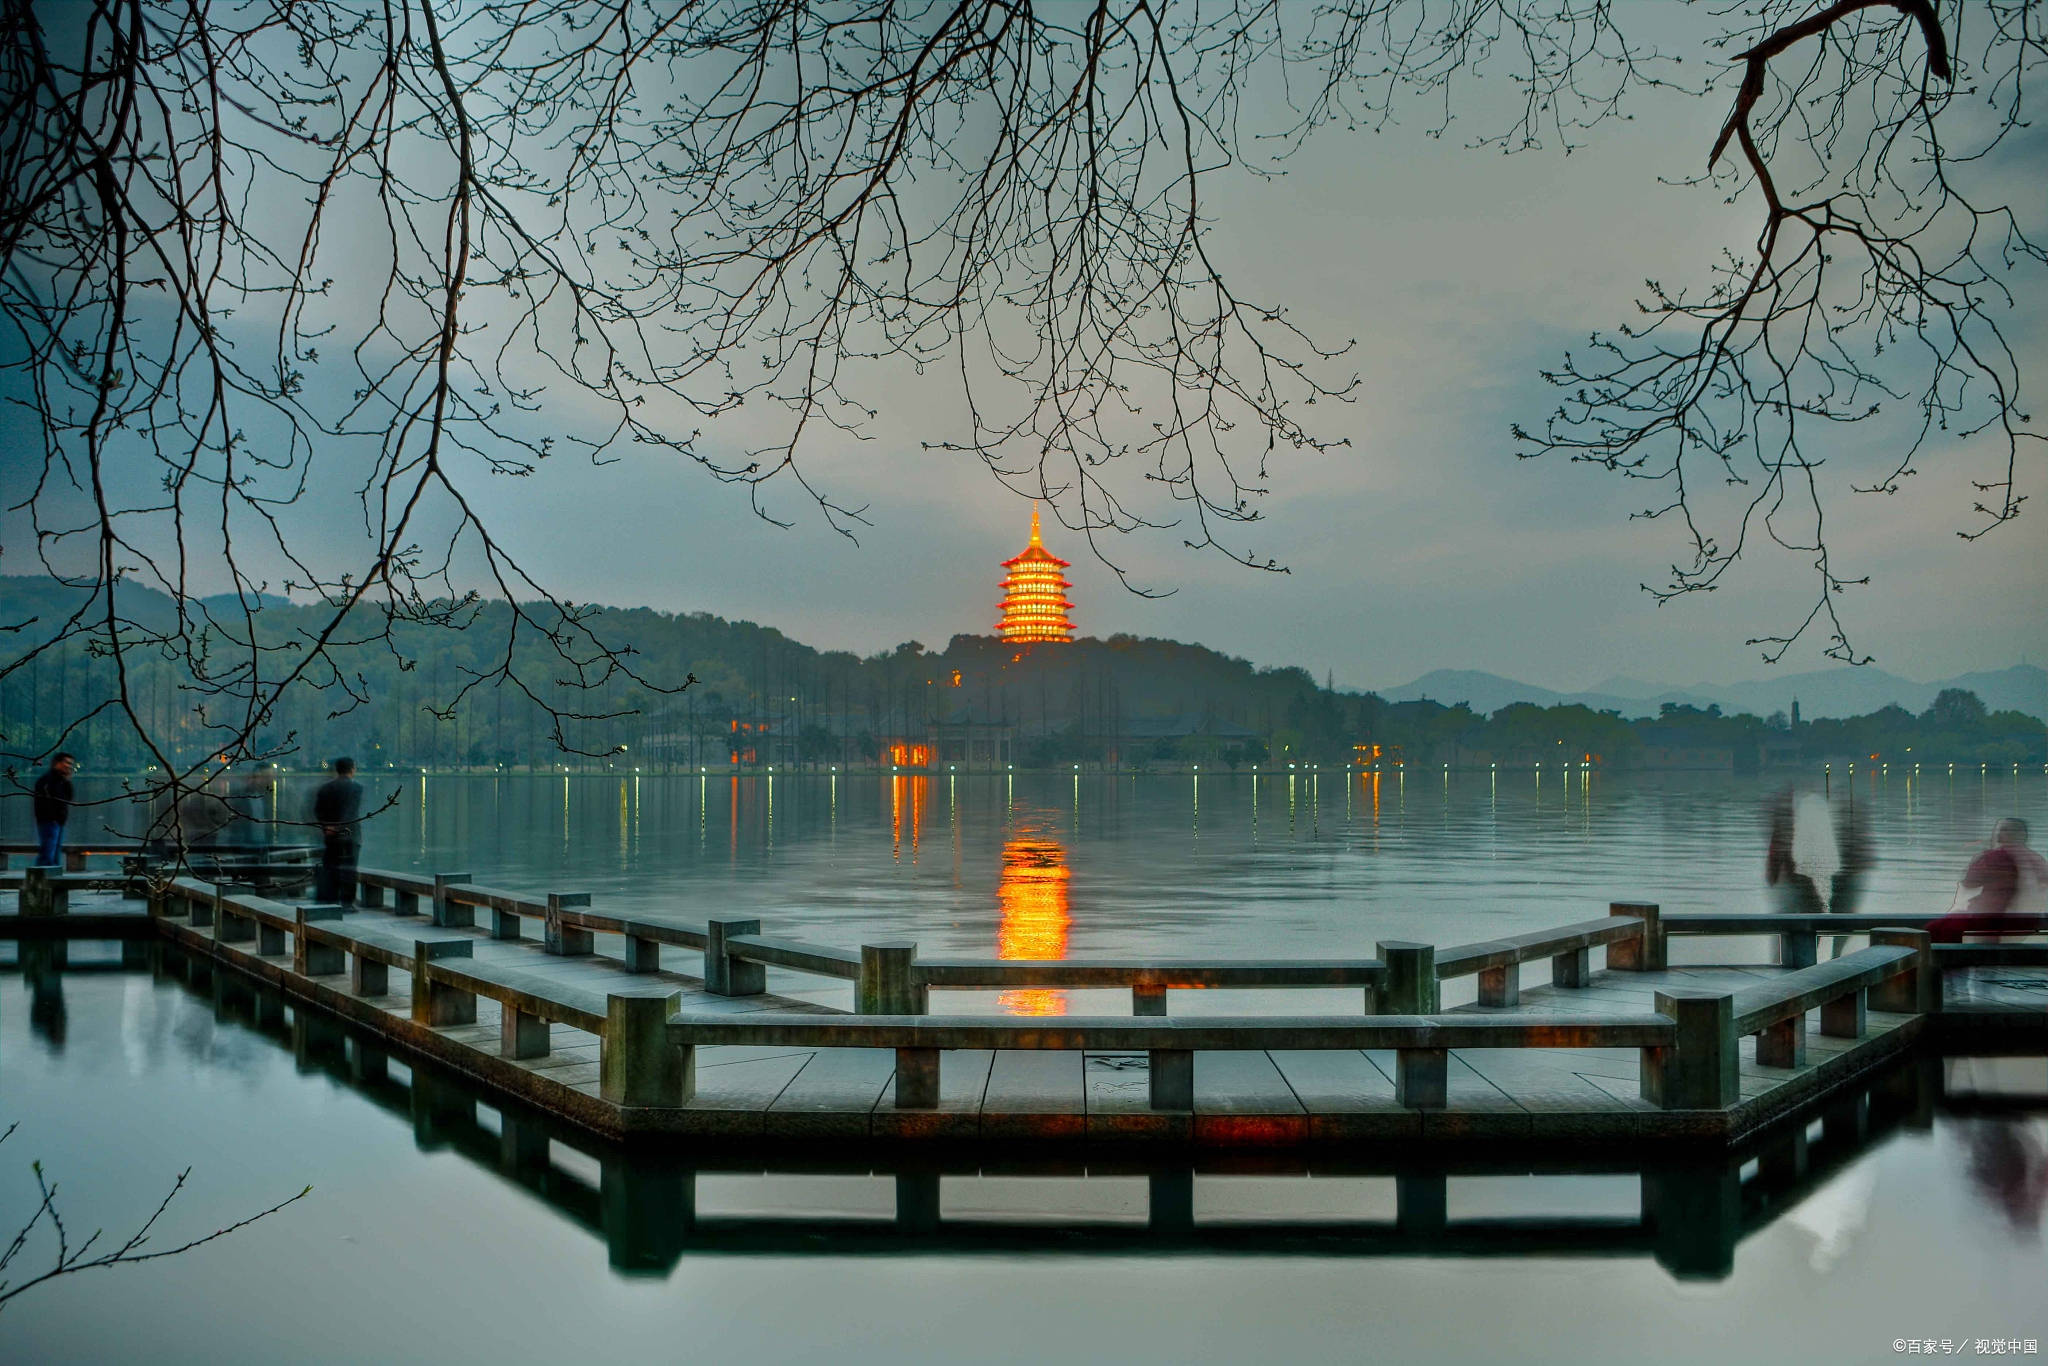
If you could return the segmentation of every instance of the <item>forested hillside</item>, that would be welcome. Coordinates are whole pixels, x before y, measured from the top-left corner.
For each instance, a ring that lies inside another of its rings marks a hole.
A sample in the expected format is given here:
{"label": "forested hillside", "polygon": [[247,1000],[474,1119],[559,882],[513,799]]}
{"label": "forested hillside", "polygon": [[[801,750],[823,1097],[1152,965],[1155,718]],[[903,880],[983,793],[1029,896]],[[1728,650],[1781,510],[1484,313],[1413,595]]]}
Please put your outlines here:
{"label": "forested hillside", "polygon": [[[313,679],[286,690],[257,731],[258,748],[242,757],[309,767],[346,751],[367,764],[434,767],[619,762],[671,765],[690,752],[723,756],[735,728],[767,729],[785,762],[868,763],[888,739],[923,735],[936,723],[970,721],[1014,728],[1017,756],[1027,764],[1116,761],[1126,766],[1207,757],[1233,765],[1274,761],[1351,762],[1362,744],[1412,763],[1522,762],[1591,755],[1604,764],[1629,764],[1646,746],[1728,750],[1736,767],[1869,754],[1957,762],[2038,763],[2048,760],[2048,734],[2036,717],[1987,710],[1972,693],[1950,690],[1918,716],[1894,705],[1862,718],[1803,722],[1669,706],[1657,718],[1632,721],[1581,706],[1508,705],[1490,716],[1434,701],[1390,703],[1375,694],[1329,689],[1300,668],[1268,668],[1197,645],[1123,635],[1020,650],[987,636],[958,635],[937,651],[913,640],[869,656],[820,651],[757,623],[640,608],[605,609],[596,624],[653,687],[611,670],[586,690],[562,681],[536,699],[501,684],[462,690],[492,670],[491,643],[504,641],[506,607],[483,603],[469,632],[400,625],[391,638],[339,649],[346,682]],[[24,660],[0,679],[0,726],[7,765],[19,769],[60,746],[80,751],[100,771],[141,768],[154,760],[128,723],[112,661],[76,647],[38,654],[35,648],[79,601],[50,579],[0,576],[0,668]],[[220,741],[204,683],[154,657],[129,656],[127,704],[182,743],[171,762],[195,763]],[[273,599],[254,615],[265,645],[285,646],[326,618],[323,610]],[[190,623],[223,669],[248,659],[247,643],[204,623]],[[527,677],[566,675],[544,639],[528,635],[517,648],[531,652]],[[140,590],[131,617],[171,616],[171,603]],[[291,650],[267,651],[263,666],[273,677],[289,666]]]}

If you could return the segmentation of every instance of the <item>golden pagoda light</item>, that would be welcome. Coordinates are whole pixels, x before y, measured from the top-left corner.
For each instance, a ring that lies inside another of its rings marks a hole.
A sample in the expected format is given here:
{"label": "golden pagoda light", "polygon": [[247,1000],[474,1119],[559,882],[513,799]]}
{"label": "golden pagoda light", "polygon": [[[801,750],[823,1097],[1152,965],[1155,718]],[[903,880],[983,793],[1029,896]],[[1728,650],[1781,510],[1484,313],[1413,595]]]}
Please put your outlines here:
{"label": "golden pagoda light", "polygon": [[1061,572],[1069,564],[1046,550],[1042,542],[1038,507],[1034,504],[1029,545],[1018,555],[1002,563],[1006,570],[998,631],[1004,642],[1019,643],[1063,642],[1073,640],[1074,623],[1066,616],[1074,604],[1065,597],[1071,586]]}

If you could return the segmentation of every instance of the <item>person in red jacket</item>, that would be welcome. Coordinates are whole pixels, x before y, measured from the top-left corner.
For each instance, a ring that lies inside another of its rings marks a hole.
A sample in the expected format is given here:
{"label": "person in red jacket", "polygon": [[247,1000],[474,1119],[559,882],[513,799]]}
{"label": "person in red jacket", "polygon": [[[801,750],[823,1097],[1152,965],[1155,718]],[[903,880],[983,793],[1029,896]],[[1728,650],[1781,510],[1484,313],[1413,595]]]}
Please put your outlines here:
{"label": "person in red jacket", "polygon": [[1976,893],[1962,909],[1931,922],[1928,927],[1933,942],[1960,943],[1964,934],[2020,934],[2038,932],[2043,924],[2040,901],[2048,882],[2048,861],[2028,845],[2029,827],[2025,821],[2013,816],[1999,822],[1990,846],[1971,862],[1960,885]]}

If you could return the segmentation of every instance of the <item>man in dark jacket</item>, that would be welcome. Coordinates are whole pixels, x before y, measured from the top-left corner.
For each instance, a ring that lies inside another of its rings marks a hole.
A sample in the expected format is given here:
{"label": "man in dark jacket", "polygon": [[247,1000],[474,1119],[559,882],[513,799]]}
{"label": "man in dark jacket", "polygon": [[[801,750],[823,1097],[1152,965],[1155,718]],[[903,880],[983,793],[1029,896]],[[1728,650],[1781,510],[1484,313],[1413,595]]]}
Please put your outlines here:
{"label": "man in dark jacket", "polygon": [[76,766],[76,757],[69,753],[58,753],[49,768],[33,785],[33,811],[38,843],[37,863],[44,866],[59,866],[62,862],[62,841],[74,795],[71,778]]}
{"label": "man in dark jacket", "polygon": [[320,828],[323,842],[321,862],[315,892],[316,901],[354,906],[356,896],[356,872],[361,840],[360,823],[363,789],[353,778],[354,762],[349,757],[336,760],[332,768],[336,776],[316,790],[312,816]]}

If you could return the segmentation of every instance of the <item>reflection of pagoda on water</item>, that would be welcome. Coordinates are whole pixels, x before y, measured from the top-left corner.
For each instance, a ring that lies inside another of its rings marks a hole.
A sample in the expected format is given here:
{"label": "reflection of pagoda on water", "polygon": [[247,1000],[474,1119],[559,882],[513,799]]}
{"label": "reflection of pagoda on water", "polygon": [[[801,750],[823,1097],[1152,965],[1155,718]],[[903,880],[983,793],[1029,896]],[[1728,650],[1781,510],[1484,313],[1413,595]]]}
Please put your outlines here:
{"label": "reflection of pagoda on water", "polygon": [[1067,616],[1074,604],[1065,597],[1071,586],[1061,572],[1069,564],[1046,549],[1041,540],[1039,511],[1034,503],[1029,544],[1020,554],[1004,562],[1003,598],[997,631],[1004,642],[1025,644],[1049,642],[1067,642],[1073,640],[1074,624]]}
{"label": "reflection of pagoda on water", "polygon": [[[1005,841],[998,891],[1000,917],[997,952],[1003,960],[1060,960],[1066,958],[1070,925],[1069,886],[1071,874],[1062,844],[1041,831],[1022,829]],[[1065,994],[1054,989],[1025,989],[1000,992],[998,1002],[1008,1013],[1026,1015],[1060,1015],[1066,1012]]]}

